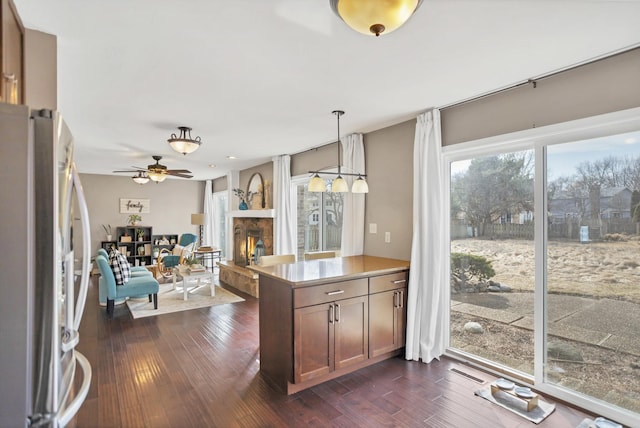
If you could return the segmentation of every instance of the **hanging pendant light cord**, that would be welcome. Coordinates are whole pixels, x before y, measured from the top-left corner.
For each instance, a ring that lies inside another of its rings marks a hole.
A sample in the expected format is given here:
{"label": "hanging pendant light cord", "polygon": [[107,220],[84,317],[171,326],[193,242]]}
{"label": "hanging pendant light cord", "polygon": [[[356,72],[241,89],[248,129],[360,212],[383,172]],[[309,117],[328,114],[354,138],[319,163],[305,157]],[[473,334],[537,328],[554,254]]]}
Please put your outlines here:
{"label": "hanging pendant light cord", "polygon": [[338,176],[340,176],[341,172],[341,157],[340,153],[341,149],[340,144],[341,144],[340,137],[340,116],[345,112],[340,110],[334,110],[336,111],[331,112],[337,116],[337,135],[338,157]]}

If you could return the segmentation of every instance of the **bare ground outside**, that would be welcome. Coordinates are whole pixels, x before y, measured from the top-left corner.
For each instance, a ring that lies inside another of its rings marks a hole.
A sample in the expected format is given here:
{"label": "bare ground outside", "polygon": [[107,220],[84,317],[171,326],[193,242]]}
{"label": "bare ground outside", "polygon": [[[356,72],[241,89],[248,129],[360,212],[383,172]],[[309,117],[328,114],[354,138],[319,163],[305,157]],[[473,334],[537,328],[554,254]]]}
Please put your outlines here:
{"label": "bare ground outside", "polygon": [[[547,376],[552,382],[640,413],[640,262],[640,239],[634,237],[622,242],[594,242],[588,243],[553,241],[548,244],[548,342],[574,350],[578,355],[577,360],[568,359],[561,355],[550,355]],[[533,317],[534,253],[533,242],[524,240],[498,240],[464,239],[452,241],[451,251],[485,256],[492,263],[497,275],[491,279],[512,288],[512,293],[464,293],[452,295],[451,344],[455,347],[527,373],[533,373]],[[464,324],[469,321],[480,322],[484,329],[483,335],[464,332]]]}

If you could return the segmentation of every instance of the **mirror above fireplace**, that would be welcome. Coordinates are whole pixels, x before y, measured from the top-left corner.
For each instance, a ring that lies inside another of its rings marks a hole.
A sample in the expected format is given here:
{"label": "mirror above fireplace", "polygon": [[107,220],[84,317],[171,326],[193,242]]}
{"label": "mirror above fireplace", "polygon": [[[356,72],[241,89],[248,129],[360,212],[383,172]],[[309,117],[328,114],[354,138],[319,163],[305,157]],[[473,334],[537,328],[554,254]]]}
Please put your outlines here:
{"label": "mirror above fireplace", "polygon": [[260,210],[265,208],[265,193],[263,177],[260,173],[254,173],[251,177],[248,183],[246,193],[247,201],[249,205],[249,209],[256,210]]}

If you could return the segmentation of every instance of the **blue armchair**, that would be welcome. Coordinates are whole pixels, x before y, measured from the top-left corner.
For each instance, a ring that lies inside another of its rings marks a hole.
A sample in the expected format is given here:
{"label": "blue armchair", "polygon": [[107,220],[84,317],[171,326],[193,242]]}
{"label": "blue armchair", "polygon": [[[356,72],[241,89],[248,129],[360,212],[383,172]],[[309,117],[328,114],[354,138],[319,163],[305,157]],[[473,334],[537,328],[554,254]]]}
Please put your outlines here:
{"label": "blue armchair", "polygon": [[[136,277],[143,276],[152,277],[153,273],[144,266],[131,266],[131,278]],[[104,281],[99,281],[99,303],[102,305],[106,305],[107,301],[107,293],[106,286]],[[108,252],[104,249],[101,248],[97,250],[97,255],[102,255],[108,262],[109,258]],[[120,303],[124,301],[123,299],[116,300],[116,303]]]}
{"label": "blue armchair", "polygon": [[180,238],[178,243],[170,253],[167,249],[163,249],[158,258],[158,262],[160,271],[166,274],[183,261],[185,257],[189,257],[195,249],[195,245],[198,237],[195,234],[185,233]]}
{"label": "blue armchair", "polygon": [[135,277],[131,277],[127,283],[123,285],[116,285],[115,278],[107,260],[103,255],[98,255],[95,259],[101,274],[99,281],[99,286],[105,289],[107,293],[107,313],[110,317],[113,316],[115,300],[142,295],[148,295],[150,303],[153,299],[155,310],[158,306],[157,294],[159,289],[159,282],[151,276],[147,275]]}
{"label": "blue armchair", "polygon": [[[152,272],[148,270],[145,266],[132,266],[130,267],[131,271],[131,276],[152,275]],[[101,255],[106,258],[105,259],[109,260],[109,256],[107,251],[105,249],[101,248],[97,250],[97,255]]]}

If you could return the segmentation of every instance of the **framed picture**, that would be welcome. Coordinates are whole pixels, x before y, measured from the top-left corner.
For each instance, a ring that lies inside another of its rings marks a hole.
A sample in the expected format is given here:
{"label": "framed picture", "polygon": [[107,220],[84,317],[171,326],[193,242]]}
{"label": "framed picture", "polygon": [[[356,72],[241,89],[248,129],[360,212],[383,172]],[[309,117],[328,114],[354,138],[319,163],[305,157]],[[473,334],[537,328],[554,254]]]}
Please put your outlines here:
{"label": "framed picture", "polygon": [[120,198],[120,213],[125,213],[129,214],[136,213],[150,213],[150,201],[151,200],[147,199]]}

